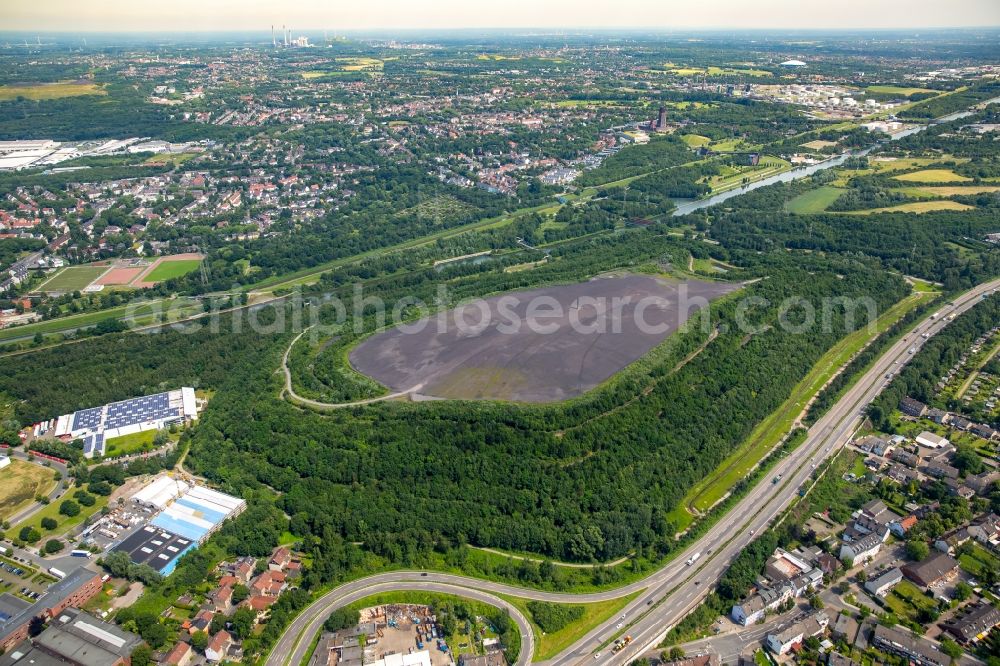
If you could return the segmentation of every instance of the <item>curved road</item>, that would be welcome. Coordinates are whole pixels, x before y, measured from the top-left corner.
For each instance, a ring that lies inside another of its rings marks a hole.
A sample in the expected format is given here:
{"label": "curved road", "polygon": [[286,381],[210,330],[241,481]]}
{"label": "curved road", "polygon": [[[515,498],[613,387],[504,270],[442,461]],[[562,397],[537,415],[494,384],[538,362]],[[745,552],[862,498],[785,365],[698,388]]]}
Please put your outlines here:
{"label": "curved road", "polygon": [[282,368],[285,380],[284,392],[292,402],[323,410],[334,410],[367,405],[403,397],[419,391],[423,384],[419,384],[407,390],[378,397],[343,403],[327,403],[299,396],[293,389],[291,372],[288,366],[288,357],[295,344],[311,327],[302,331],[291,341],[282,358]]}
{"label": "curved road", "polygon": [[[891,346],[816,424],[811,427],[803,443],[774,466],[773,475],[782,475],[779,483],[760,482],[695,544],[646,579],[612,590],[588,594],[571,594],[542,591],[461,576],[428,572],[392,572],[363,578],[338,587],[313,603],[290,624],[265,663],[270,666],[300,663],[311,645],[311,640],[328,613],[346,603],[345,595],[355,592],[362,597],[377,589],[413,589],[435,591],[441,586],[460,588],[463,595],[499,593],[530,599],[574,603],[586,603],[617,598],[640,592],[624,609],[624,620],[616,616],[593,629],[551,661],[546,666],[570,666],[596,662],[616,666],[627,664],[657,645],[668,631],[701,601],[744,547],[794,500],[800,487],[818,464],[848,442],[862,420],[865,409],[884,387],[885,375],[908,361],[910,347],[920,347],[924,340],[916,330],[934,335],[947,325],[947,314],[967,311],[987,292],[1000,288],[1000,278],[968,291],[954,300],[954,305],[941,308],[942,317],[924,320],[915,330]],[[625,632],[634,638],[630,646],[615,655],[599,647]],[[684,562],[696,552],[702,555],[691,567]],[[530,659],[522,649],[520,662]],[[620,621],[625,625],[620,631],[616,627]]]}

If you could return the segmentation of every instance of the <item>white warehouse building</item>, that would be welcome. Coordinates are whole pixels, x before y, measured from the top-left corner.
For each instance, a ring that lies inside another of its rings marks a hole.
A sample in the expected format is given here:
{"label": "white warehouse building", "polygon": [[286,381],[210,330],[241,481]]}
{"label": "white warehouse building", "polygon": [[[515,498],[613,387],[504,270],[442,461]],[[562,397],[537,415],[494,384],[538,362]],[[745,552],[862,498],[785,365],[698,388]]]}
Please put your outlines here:
{"label": "white warehouse building", "polygon": [[124,435],[190,422],[197,418],[197,404],[194,389],[190,387],[183,387],[177,390],[134,398],[108,404],[101,407],[88,408],[57,417],[54,435],[64,440],[82,439],[84,443],[84,454],[87,458],[104,455],[106,440]]}

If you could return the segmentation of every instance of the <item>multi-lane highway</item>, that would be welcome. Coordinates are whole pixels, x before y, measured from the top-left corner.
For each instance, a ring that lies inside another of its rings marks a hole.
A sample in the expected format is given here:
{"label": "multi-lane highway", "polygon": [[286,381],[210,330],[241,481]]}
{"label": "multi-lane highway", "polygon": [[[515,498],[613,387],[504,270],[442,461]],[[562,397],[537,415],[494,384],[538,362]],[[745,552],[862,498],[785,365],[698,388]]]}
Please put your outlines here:
{"label": "multi-lane highway", "polygon": [[[541,591],[460,576],[427,572],[391,572],[357,580],[336,588],[313,603],[291,623],[266,660],[269,666],[300,663],[326,616],[336,608],[383,589],[410,589],[456,593],[509,609],[509,605],[492,595],[498,593],[533,599],[572,603],[589,603],[640,593],[625,607],[622,617],[615,616],[593,630],[548,662],[546,666],[578,666],[585,663],[617,666],[630,662],[658,645],[667,631],[697,605],[720,578],[735,555],[792,502],[817,465],[848,442],[862,420],[865,408],[885,386],[887,373],[896,371],[912,357],[911,348],[919,348],[924,341],[923,332],[932,337],[949,323],[948,315],[967,311],[987,293],[1000,288],[1000,279],[971,289],[943,308],[937,318],[928,318],[904,338],[893,344],[809,431],[804,442],[775,466],[772,474],[752,488],[745,497],[694,544],[661,569],[642,580],[610,591],[587,594],[567,594]],[[522,615],[511,611],[522,632],[521,665],[531,661],[532,646],[529,631]],[[618,654],[602,648],[612,637],[628,633],[634,641]],[[693,565],[685,564],[695,552],[702,554]],[[777,484],[770,481],[777,474],[781,477]]]}

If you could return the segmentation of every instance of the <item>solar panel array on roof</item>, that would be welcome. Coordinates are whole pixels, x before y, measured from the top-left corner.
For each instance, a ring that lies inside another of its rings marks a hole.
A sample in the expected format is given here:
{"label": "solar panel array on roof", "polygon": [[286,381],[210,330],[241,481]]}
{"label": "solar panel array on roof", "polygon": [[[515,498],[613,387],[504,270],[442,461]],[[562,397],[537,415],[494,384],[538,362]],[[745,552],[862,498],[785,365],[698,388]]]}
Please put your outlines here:
{"label": "solar panel array on roof", "polygon": [[73,415],[72,425],[71,430],[75,431],[86,429],[94,429],[98,427],[101,421],[103,407],[96,407],[77,411]]}
{"label": "solar panel array on roof", "polygon": [[168,393],[160,393],[109,404],[104,426],[106,430],[115,429],[145,422],[181,416],[178,407],[171,407]]}
{"label": "solar panel array on roof", "polygon": [[88,435],[83,438],[83,445],[84,455],[87,457],[91,457],[94,455],[103,456],[104,452],[104,443],[105,439],[103,433],[99,432]]}

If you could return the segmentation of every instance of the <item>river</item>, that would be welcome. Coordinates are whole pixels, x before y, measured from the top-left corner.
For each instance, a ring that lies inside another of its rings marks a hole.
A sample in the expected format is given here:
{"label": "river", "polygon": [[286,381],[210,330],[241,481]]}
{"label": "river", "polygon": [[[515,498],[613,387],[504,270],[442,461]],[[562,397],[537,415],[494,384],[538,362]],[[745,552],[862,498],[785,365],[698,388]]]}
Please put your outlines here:
{"label": "river", "polygon": [[[686,202],[679,204],[671,215],[675,216],[685,215],[709,207],[759,188],[782,182],[789,182],[810,176],[820,171],[841,165],[848,159],[854,157],[862,157],[885,144],[925,130],[932,126],[971,116],[975,112],[966,110],[945,115],[927,124],[920,125],[903,130],[865,149],[844,153],[815,164],[786,171],[750,184],[705,198]],[[986,101],[985,104],[1000,103],[1000,96]]]}

